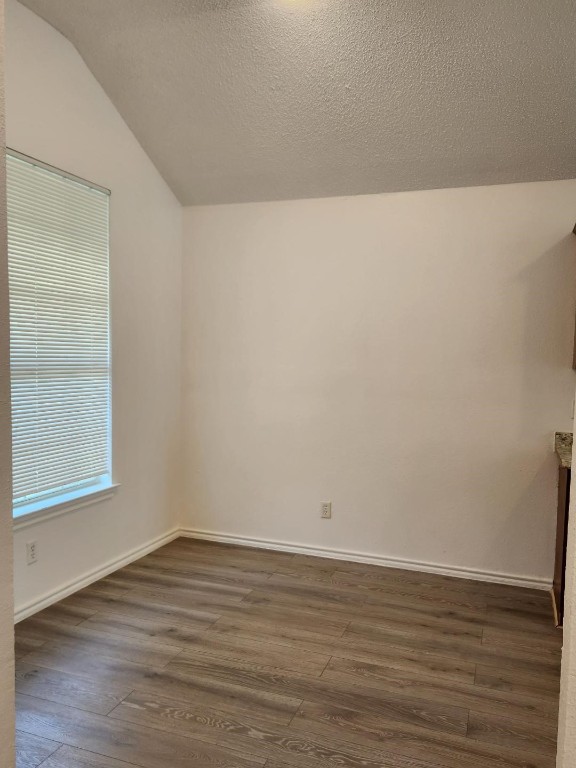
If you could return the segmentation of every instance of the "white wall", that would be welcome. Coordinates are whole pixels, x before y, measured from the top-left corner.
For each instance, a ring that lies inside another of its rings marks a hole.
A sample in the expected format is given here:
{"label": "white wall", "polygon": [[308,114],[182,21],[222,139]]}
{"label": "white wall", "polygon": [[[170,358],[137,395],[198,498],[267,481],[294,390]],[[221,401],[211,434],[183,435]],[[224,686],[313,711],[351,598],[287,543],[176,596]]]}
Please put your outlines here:
{"label": "white wall", "polygon": [[[569,523],[569,536],[567,550],[565,608],[563,638],[562,671],[560,702],[557,768],[573,768],[576,763],[576,515],[572,514]],[[570,504],[571,510],[576,509],[576,481],[571,486],[571,495]],[[576,445],[573,449],[573,463],[576,467]]]}
{"label": "white wall", "polygon": [[[557,464],[551,448],[554,430],[571,428],[574,376],[571,365],[576,287],[574,235],[576,180],[465,189],[186,209],[184,221],[184,331],[187,527],[203,531],[335,549],[548,582],[552,574]],[[321,521],[318,507],[323,500],[333,501],[333,520]]]}
{"label": "white wall", "polygon": [[[13,0],[7,2],[7,144],[11,147],[111,189],[111,263],[113,363],[114,477],[122,485],[115,498],[15,533],[16,605],[18,610],[174,528],[180,497],[177,480],[180,449],[180,326],[181,208],[74,48],[59,33]],[[39,543],[39,562],[28,568],[25,563],[25,542],[33,539]]]}
{"label": "white wall", "polygon": [[[9,346],[8,291],[7,272],[4,156],[0,161],[0,767],[7,768],[13,767],[14,724],[13,624],[12,620],[13,600],[12,546],[11,461]],[[0,146],[4,145],[4,3],[0,0]]]}
{"label": "white wall", "polygon": [[[576,516],[572,514],[568,551],[570,555],[567,563],[563,653],[562,660],[562,677],[560,703],[557,768],[573,768],[576,763],[576,559],[574,543],[576,539]],[[571,501],[572,509],[576,503],[576,492],[573,491]]]}

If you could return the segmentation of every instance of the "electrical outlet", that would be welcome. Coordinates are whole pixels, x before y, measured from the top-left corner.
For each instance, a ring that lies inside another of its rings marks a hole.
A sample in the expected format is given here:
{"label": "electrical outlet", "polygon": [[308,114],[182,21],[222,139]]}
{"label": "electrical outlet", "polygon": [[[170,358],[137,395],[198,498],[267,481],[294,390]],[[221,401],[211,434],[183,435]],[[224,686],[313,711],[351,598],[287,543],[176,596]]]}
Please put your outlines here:
{"label": "electrical outlet", "polygon": [[324,519],[331,519],[332,515],[332,503],[330,502],[323,502],[321,505],[321,517]]}
{"label": "electrical outlet", "polygon": [[38,559],[38,546],[36,541],[26,542],[27,564],[30,565],[36,563]]}

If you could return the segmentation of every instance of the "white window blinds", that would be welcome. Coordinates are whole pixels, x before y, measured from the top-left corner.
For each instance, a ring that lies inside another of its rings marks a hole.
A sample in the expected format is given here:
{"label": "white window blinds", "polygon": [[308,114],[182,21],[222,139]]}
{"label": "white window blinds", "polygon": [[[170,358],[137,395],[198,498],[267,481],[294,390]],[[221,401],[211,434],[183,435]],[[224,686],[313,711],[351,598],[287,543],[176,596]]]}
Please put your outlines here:
{"label": "white window blinds", "polygon": [[11,152],[7,157],[7,181],[13,441],[13,482],[15,515],[20,506],[51,500],[57,496],[93,486],[105,486],[110,483],[110,390],[108,228],[109,197],[106,192]]}

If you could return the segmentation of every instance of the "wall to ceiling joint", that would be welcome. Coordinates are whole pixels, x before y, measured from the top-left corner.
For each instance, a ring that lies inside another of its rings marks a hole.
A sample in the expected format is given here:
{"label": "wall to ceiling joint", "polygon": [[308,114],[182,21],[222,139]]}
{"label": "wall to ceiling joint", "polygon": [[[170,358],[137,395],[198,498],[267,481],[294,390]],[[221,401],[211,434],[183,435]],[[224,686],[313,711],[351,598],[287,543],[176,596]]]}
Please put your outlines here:
{"label": "wall to ceiling joint", "polygon": [[576,120],[573,83],[576,64],[576,4],[571,0],[486,0],[476,3],[448,0],[150,0],[22,0],[72,41],[183,205],[307,198],[569,178],[576,176],[573,130]]}

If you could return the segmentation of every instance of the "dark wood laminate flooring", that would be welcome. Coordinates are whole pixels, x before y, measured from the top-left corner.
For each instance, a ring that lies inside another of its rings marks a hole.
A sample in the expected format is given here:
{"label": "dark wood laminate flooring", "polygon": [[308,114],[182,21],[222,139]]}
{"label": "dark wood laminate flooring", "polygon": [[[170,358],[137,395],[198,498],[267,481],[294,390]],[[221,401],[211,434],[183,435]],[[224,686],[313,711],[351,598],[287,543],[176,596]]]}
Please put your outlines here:
{"label": "dark wood laminate flooring", "polygon": [[553,627],[548,593],[340,561],[179,539],[17,625],[17,768],[304,768],[554,768],[562,634]]}

